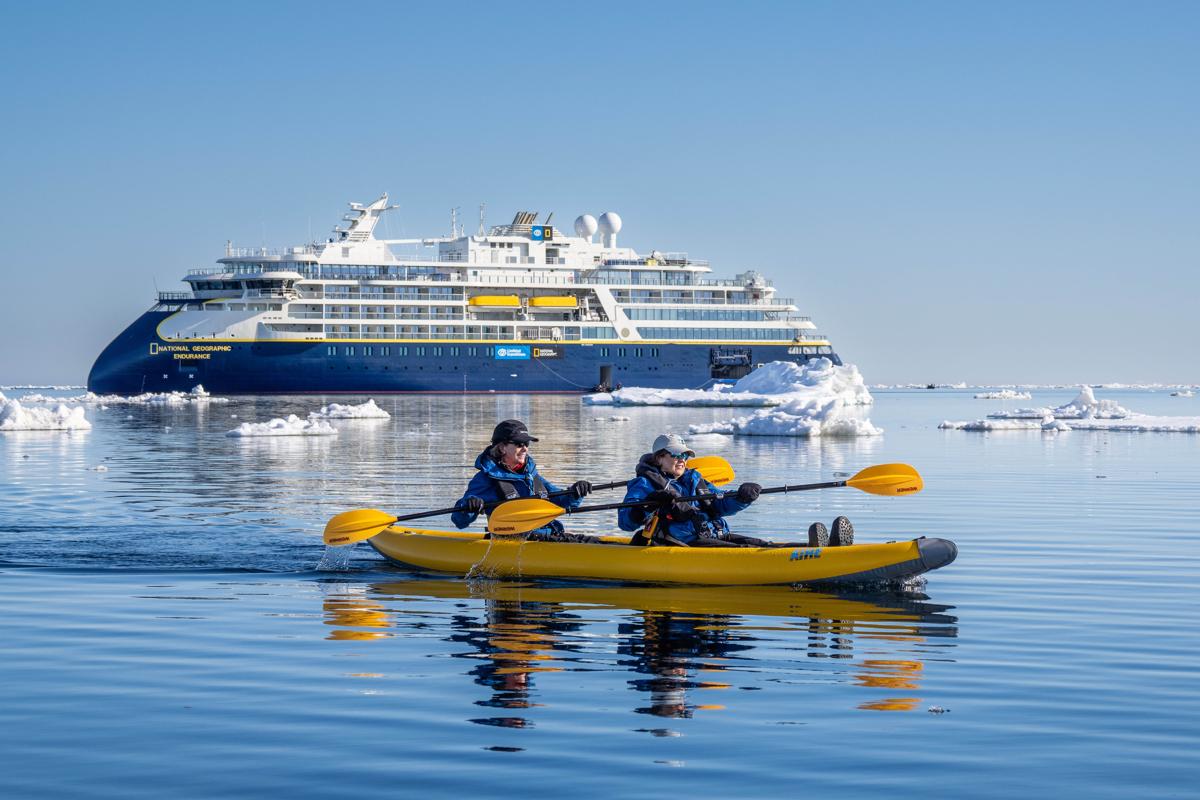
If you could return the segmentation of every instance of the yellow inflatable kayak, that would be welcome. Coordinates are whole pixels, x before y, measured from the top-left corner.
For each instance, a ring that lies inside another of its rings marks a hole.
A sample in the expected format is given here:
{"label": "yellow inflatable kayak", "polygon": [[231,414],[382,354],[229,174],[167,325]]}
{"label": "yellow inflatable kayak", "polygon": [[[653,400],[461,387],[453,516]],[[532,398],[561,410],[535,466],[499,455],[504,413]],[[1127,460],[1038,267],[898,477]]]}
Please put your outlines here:
{"label": "yellow inflatable kayak", "polygon": [[400,565],[463,576],[510,578],[546,577],[665,584],[750,585],[817,583],[853,583],[895,580],[914,576],[950,564],[957,555],[957,546],[949,540],[923,537],[914,540],[832,547],[723,548],[651,547],[632,546],[622,537],[602,537],[603,544],[591,544],[526,541],[517,537],[485,538],[485,534],[390,527],[368,541],[386,559]]}

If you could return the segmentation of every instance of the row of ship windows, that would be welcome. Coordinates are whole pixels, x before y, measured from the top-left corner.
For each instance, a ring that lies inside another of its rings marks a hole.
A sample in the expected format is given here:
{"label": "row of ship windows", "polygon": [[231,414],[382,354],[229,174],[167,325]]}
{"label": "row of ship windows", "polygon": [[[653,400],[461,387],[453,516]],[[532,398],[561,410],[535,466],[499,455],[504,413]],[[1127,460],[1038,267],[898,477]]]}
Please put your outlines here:
{"label": "row of ship windows", "polygon": [[[340,354],[344,356],[391,356],[394,348],[396,356],[410,356],[410,349],[413,356],[422,357],[427,355],[438,357],[445,355],[452,357],[463,355],[470,357],[492,357],[495,349],[491,346],[414,346],[400,345],[396,346],[384,345],[327,345],[327,356],[336,356]],[[607,358],[611,356],[625,357],[631,352],[634,358],[658,358],[661,350],[656,347],[599,347],[598,351],[601,358]]]}
{"label": "row of ship windows", "polygon": [[767,312],[757,311],[713,309],[625,309],[625,314],[632,320],[696,320],[729,321],[760,321],[768,318]]}
{"label": "row of ship windows", "polygon": [[643,357],[658,358],[660,353],[659,348],[655,347],[646,348],[640,347],[633,348],[621,347],[614,348],[606,347],[601,347],[597,349],[601,358],[607,358],[611,355],[618,357],[626,357],[628,351],[632,351],[634,357],[640,358]]}
{"label": "row of ship windows", "polygon": [[330,344],[327,348],[327,355],[335,356],[339,354],[339,348],[343,356],[354,356],[358,355],[367,356],[391,356],[394,348],[397,356],[409,356],[411,348],[415,356],[424,356],[428,354],[434,356],[448,355],[453,356],[465,355],[470,357],[477,356],[492,357],[494,348],[490,346],[470,346],[466,347],[452,346],[417,346],[411,347],[404,345],[399,346],[351,345],[340,346]]}
{"label": "row of ship windows", "polygon": [[715,340],[724,339],[740,341],[745,340],[792,340],[797,336],[797,330],[792,328],[773,329],[769,328],[754,329],[692,328],[641,328],[640,332],[643,339],[692,339]]}

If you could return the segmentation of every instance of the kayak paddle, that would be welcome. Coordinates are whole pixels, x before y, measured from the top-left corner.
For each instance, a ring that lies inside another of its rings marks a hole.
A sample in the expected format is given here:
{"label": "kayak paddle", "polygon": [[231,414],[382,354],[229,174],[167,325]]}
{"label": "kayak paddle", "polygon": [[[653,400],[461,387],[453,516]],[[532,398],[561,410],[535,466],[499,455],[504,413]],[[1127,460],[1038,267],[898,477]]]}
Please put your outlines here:
{"label": "kayak paddle", "polygon": [[[463,509],[458,506],[400,516],[396,516],[376,509],[359,509],[340,513],[331,518],[324,529],[323,540],[326,545],[343,546],[370,539],[397,522],[449,514]],[[724,485],[733,481],[736,476],[730,462],[719,456],[707,456],[690,459],[689,466],[698,470],[704,478],[715,485]],[[628,480],[595,485],[591,490],[608,489],[627,485]],[[486,505],[484,509],[492,512],[508,503],[524,501],[503,501]],[[561,496],[569,493],[569,489],[553,493],[549,496]],[[544,500],[537,500],[561,511],[561,507]],[[525,529],[532,530],[540,525]],[[509,531],[514,533],[523,531]]]}
{"label": "kayak paddle", "polygon": [[[538,498],[530,498],[509,501],[496,507],[489,516],[488,527],[490,532],[500,534],[520,534],[543,527],[564,514],[570,514],[653,505],[654,501],[640,501],[584,506],[566,509]],[[798,485],[788,485],[762,489],[760,494],[770,494],[849,486],[869,493],[890,496],[909,494],[921,491],[924,483],[914,467],[904,464],[885,464],[865,468],[847,480]],[[677,498],[682,501],[712,499],[723,496],[711,493]]]}

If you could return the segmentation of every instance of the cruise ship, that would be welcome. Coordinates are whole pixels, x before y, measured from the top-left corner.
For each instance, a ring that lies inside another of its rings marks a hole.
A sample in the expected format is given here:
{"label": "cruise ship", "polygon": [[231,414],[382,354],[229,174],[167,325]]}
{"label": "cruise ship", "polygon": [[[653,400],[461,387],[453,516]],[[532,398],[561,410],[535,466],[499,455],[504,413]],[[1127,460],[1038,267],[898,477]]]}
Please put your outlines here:
{"label": "cruise ship", "polygon": [[227,247],[216,268],[195,269],[183,277],[190,291],[158,293],[157,301],[104,349],[89,372],[88,387],[92,392],[126,394],[189,390],[200,384],[213,393],[548,392],[581,393],[629,387],[700,388],[742,377],[760,363],[825,358],[841,363],[827,338],[758,272],[748,270],[729,279],[712,279],[709,263],[678,252],[639,253],[616,242],[623,223],[616,213],[578,216],[569,235],[535,212],[518,212],[509,224],[484,227],[482,206],[478,233],[469,235],[453,213],[450,236],[416,239],[376,238],[376,227],[385,213],[395,208],[385,195],[369,205],[354,203],[327,241],[278,250]]}

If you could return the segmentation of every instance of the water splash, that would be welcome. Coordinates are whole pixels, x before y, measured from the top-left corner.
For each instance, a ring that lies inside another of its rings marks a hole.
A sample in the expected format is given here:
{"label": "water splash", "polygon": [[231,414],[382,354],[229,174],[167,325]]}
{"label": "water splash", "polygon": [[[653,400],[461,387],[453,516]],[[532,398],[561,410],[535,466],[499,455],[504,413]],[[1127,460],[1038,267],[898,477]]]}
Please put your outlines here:
{"label": "water splash", "polygon": [[356,545],[335,546],[327,545],[321,559],[315,568],[319,571],[338,572],[350,572],[350,562]]}

